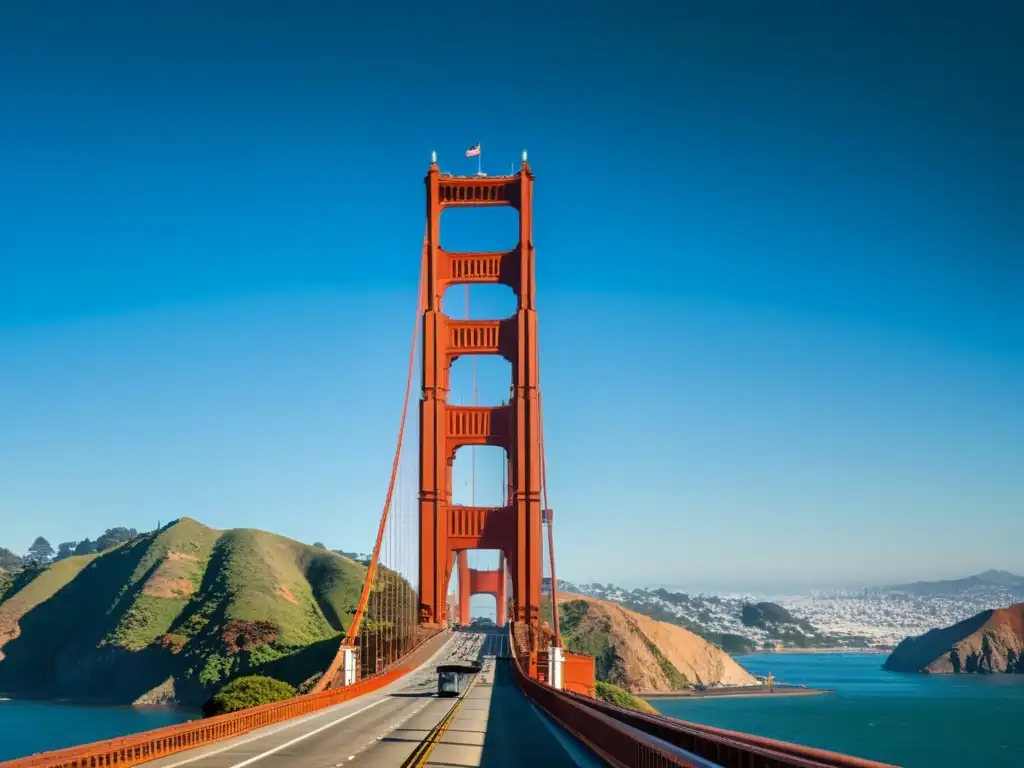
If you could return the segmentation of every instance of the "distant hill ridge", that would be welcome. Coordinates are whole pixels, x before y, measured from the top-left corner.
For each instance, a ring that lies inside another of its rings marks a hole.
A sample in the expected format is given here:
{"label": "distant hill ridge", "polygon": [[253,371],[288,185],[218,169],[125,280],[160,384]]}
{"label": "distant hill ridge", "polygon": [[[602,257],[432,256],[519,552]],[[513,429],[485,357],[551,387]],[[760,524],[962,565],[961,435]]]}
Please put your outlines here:
{"label": "distant hill ridge", "polygon": [[626,590],[611,584],[576,585],[559,580],[559,590],[615,602],[636,613],[684,628],[729,653],[748,653],[763,648],[808,648],[837,647],[863,648],[869,644],[865,637],[849,634],[842,637],[831,635],[804,618],[798,617],[782,606],[771,602],[755,602],[741,599],[670,592],[664,588]]}
{"label": "distant hill ridge", "polygon": [[986,673],[1024,673],[1024,602],[1004,608],[984,611],[973,617],[946,628],[934,629],[919,636],[906,639],[899,644],[885,662],[884,668],[891,671],[924,672],[937,674]]}
{"label": "distant hill ridge", "polygon": [[262,531],[247,529],[215,530],[187,517],[100,554],[67,557],[41,570],[19,573],[0,598],[0,692],[21,696],[125,704],[135,702],[201,704],[218,685],[241,674],[260,672],[297,684],[324,668],[336,650],[338,636],[351,620],[366,571],[365,566],[339,554]]}
{"label": "distant hill ridge", "polygon": [[920,581],[907,584],[886,586],[874,590],[879,592],[905,594],[924,597],[937,596],[953,596],[974,591],[997,588],[1013,593],[1020,593],[1020,598],[1024,600],[1024,577],[1002,570],[989,570],[982,573],[958,579],[933,581]]}

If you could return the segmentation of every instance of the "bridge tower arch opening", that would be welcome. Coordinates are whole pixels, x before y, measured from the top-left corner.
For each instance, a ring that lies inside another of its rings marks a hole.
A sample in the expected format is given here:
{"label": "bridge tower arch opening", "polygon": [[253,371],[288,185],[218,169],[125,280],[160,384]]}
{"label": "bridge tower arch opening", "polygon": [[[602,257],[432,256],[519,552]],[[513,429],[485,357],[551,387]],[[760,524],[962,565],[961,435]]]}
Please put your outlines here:
{"label": "bridge tower arch opening", "polygon": [[[516,174],[492,177],[460,177],[443,174],[433,161],[426,176],[426,233],[423,252],[422,387],[420,405],[419,621],[426,625],[439,626],[447,621],[447,588],[461,552],[476,549],[500,550],[514,606],[512,620],[536,627],[539,623],[542,575],[542,529],[540,425],[535,268],[532,228],[534,175],[525,159]],[[448,208],[509,206],[518,212],[518,242],[512,249],[496,252],[452,252],[441,248],[441,213]],[[451,470],[457,448],[475,445],[503,447],[508,456],[508,497],[501,506],[475,506],[452,503]],[[510,401],[499,406],[462,406],[449,403],[451,361],[463,355],[499,355],[511,363]],[[513,289],[516,301],[513,316],[483,320],[455,320],[443,312],[442,299],[448,286],[496,283]]]}
{"label": "bridge tower arch opening", "polygon": [[503,552],[498,550],[496,568],[471,567],[469,550],[461,550],[456,555],[458,585],[456,622],[460,626],[466,627],[472,622],[471,605],[472,597],[478,595],[491,595],[495,600],[495,623],[499,626],[507,625],[508,618],[508,576]]}

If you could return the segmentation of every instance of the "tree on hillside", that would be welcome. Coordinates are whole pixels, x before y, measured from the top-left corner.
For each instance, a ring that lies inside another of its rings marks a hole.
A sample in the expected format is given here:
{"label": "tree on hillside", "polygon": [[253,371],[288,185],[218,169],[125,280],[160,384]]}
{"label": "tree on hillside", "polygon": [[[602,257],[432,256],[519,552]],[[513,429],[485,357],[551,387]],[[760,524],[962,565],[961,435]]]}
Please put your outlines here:
{"label": "tree on hillside", "polygon": [[116,528],[107,529],[96,541],[96,551],[103,552],[120,544],[128,541],[134,538],[138,535],[137,530],[133,528],[116,527]]}
{"label": "tree on hillside", "polygon": [[49,563],[53,557],[54,551],[51,545],[43,536],[37,537],[29,549],[26,559],[31,561],[36,564],[41,565]]}
{"label": "tree on hillside", "polygon": [[315,548],[322,549],[326,549],[326,545],[324,543],[317,541],[318,542],[314,542],[312,546]]}
{"label": "tree on hillside", "polygon": [[0,602],[2,602],[6,593],[7,593],[13,584],[13,579],[9,571],[0,568]]}
{"label": "tree on hillside", "polygon": [[0,547],[0,567],[6,571],[12,571],[20,569],[23,564],[23,558],[6,548]]}
{"label": "tree on hillside", "polygon": [[59,543],[57,553],[54,559],[55,562],[64,559],[73,555],[78,544],[78,542],[72,541]]}
{"label": "tree on hillside", "polygon": [[368,554],[363,554],[356,552],[347,552],[339,549],[337,550],[331,550],[333,553],[341,555],[357,562],[369,562],[371,556]]}
{"label": "tree on hillside", "polygon": [[75,555],[84,555],[96,553],[96,546],[94,542],[87,538],[77,544],[73,553]]}

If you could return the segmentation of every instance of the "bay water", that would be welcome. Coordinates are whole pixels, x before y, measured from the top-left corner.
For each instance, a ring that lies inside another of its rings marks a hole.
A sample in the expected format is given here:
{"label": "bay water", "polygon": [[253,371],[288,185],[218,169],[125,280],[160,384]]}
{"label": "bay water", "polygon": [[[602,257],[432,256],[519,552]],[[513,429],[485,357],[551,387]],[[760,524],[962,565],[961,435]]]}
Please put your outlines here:
{"label": "bay water", "polygon": [[[823,695],[662,699],[651,701],[662,713],[677,718],[861,756],[911,768],[1022,768],[1024,764],[1024,675],[948,676],[883,672],[884,654],[760,654],[738,657],[738,661],[755,675],[773,673],[778,681],[836,690]],[[134,733],[198,718],[199,712],[178,709],[80,706],[0,699],[0,760]]]}
{"label": "bay water", "polygon": [[44,751],[127,735],[201,717],[197,711],[165,708],[95,707],[12,700],[0,700],[0,761]]}
{"label": "bay water", "polygon": [[885,655],[857,653],[778,654],[770,653],[736,657],[752,674],[767,675],[770,671],[779,682],[834,689],[836,693],[802,696],[731,697],[651,700],[652,704],[665,715],[700,723],[813,746],[913,768],[1024,768],[1024,675],[923,675],[882,671]]}

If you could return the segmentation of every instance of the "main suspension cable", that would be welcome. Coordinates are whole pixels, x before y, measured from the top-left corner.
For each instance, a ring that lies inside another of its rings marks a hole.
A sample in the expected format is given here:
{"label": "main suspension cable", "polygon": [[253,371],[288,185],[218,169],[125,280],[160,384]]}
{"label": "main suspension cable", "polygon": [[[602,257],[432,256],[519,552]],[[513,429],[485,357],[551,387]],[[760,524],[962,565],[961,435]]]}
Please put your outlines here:
{"label": "main suspension cable", "polygon": [[[314,688],[314,692],[322,690],[332,681],[344,659],[344,649],[353,647],[365,612],[377,570],[382,542],[389,516],[401,456],[415,365],[415,356],[418,345],[421,318],[424,310],[425,272],[425,259],[422,259],[419,280],[417,306],[408,363],[407,376],[399,429],[392,467],[382,513],[373,550],[357,608],[341,645],[330,665]],[[424,238],[424,251],[428,246],[426,232]],[[378,609],[377,614],[378,624],[380,613]]]}

